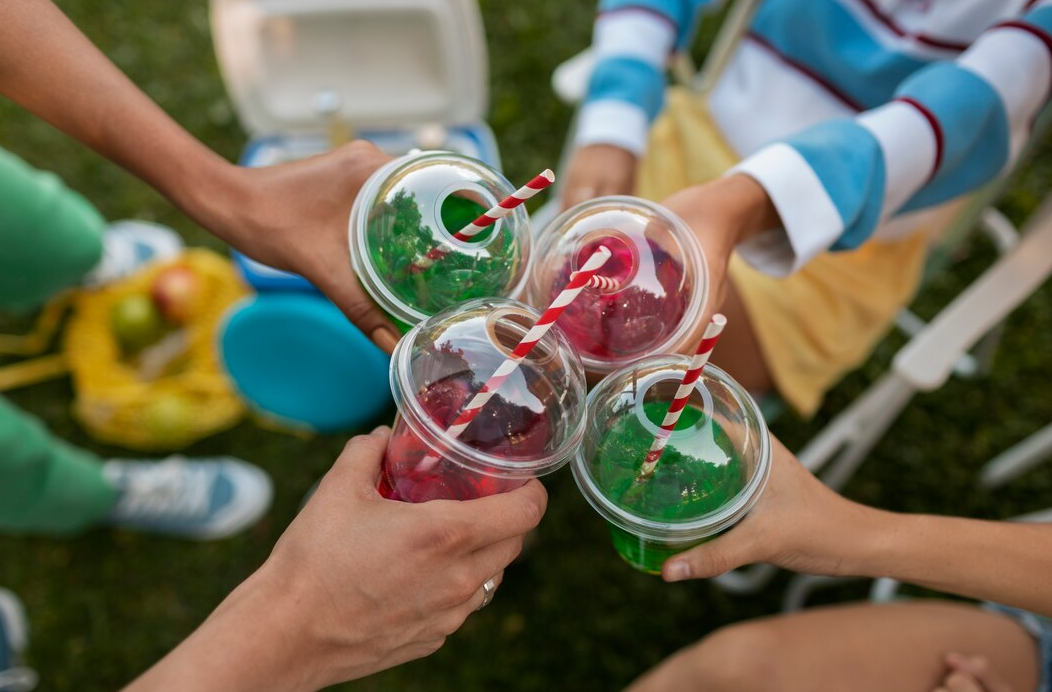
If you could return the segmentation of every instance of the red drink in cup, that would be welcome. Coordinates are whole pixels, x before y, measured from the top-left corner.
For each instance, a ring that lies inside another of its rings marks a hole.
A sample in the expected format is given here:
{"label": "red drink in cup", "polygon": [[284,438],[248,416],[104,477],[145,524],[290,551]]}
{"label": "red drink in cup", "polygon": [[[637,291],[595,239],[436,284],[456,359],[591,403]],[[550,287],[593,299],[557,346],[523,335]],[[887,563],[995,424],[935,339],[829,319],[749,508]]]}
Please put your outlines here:
{"label": "red drink in cup", "polygon": [[552,222],[539,236],[534,269],[528,291],[529,302],[536,306],[546,305],[567,279],[599,246],[609,249],[612,255],[603,268],[603,274],[619,282],[615,289],[590,289],[567,308],[559,323],[573,346],[579,350],[588,375],[604,375],[638,358],[654,353],[673,352],[690,346],[707,297],[707,276],[702,249],[688,226],[673,213],[656,204],[632,197],[601,197],[573,207]]}
{"label": "red drink in cup", "polygon": [[422,322],[400,341],[391,362],[391,386],[399,412],[386,453],[379,488],[384,497],[410,502],[444,499],[466,500],[510,490],[537,476],[553,472],[570,460],[582,439],[585,421],[585,380],[580,360],[558,329],[550,329],[458,436],[449,435],[450,426],[538,319],[539,314],[530,307],[508,299],[480,299],[447,309]]}

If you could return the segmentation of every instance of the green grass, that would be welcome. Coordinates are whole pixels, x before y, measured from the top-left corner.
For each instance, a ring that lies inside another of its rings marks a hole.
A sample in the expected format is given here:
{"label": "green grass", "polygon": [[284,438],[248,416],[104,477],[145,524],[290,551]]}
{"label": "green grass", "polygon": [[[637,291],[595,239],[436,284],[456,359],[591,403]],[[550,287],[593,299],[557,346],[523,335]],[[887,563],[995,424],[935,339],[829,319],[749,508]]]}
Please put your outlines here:
{"label": "green grass", "polygon": [[[612,551],[604,525],[579,496],[568,471],[547,480],[552,500],[533,552],[510,571],[494,605],[471,619],[436,656],[345,686],[353,690],[614,690],[669,654],[722,624],[775,611],[784,579],[755,598],[732,598],[705,581],[670,586],[626,568]],[[196,544],[100,530],[74,540],[0,538],[0,584],[21,594],[33,625],[32,663],[43,673],[43,690],[112,690],[131,679],[185,637],[235,585],[260,564],[312,483],[326,470],[344,444],[341,435],[304,440],[243,425],[193,446],[189,454],[231,454],[259,463],[276,479],[276,501],[264,521],[243,536],[215,544]],[[991,376],[976,382],[953,381],[938,392],[917,397],[847,489],[850,497],[892,509],[1002,518],[1052,505],[1052,463],[991,494],[975,491],[975,473],[985,460],[1052,420],[1052,290],[1047,284],[1012,316]],[[64,1],[59,4],[133,80],[192,132],[231,160],[246,142],[220,80],[210,43],[206,2]],[[510,180],[524,180],[556,161],[571,111],[552,98],[547,81],[553,67],[588,43],[593,4],[552,0],[512,3],[482,2],[490,43],[491,79],[490,121],[496,130]],[[54,170],[111,218],[139,217],[173,225],[192,243],[220,246],[148,187],[6,102],[0,102],[0,143],[39,167]],[[774,430],[796,448],[886,367],[902,338],[890,337],[865,366],[838,386],[817,419],[808,423],[783,416]],[[44,419],[62,437],[108,456],[123,452],[92,443],[68,415],[72,390],[61,380],[14,392],[11,399]],[[959,264],[930,284],[917,301],[920,312],[930,316],[991,261],[992,250],[978,242],[959,256]],[[1019,222],[1052,184],[1048,142],[1009,193],[1002,206]],[[25,320],[0,319],[3,330],[25,325]],[[862,595],[861,588],[847,587],[835,596]]]}

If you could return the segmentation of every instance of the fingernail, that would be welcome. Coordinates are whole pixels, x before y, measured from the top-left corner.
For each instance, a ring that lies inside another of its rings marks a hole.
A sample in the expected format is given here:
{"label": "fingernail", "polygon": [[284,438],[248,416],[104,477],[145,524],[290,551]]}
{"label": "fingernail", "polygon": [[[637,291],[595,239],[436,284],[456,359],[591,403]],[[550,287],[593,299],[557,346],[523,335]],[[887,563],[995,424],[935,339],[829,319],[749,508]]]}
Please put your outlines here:
{"label": "fingernail", "polygon": [[386,425],[380,425],[375,428],[371,431],[370,435],[386,434],[390,432],[390,427]]}
{"label": "fingernail", "polygon": [[961,654],[955,652],[951,652],[946,654],[946,662],[951,665],[967,665],[967,660],[965,656]]}
{"label": "fingernail", "polygon": [[689,579],[691,570],[690,565],[687,561],[673,561],[666,566],[665,573],[665,580],[669,582],[674,582]]}
{"label": "fingernail", "polygon": [[378,346],[386,352],[391,353],[397,344],[399,339],[391,330],[385,327],[381,327],[374,330],[370,335],[371,340]]}

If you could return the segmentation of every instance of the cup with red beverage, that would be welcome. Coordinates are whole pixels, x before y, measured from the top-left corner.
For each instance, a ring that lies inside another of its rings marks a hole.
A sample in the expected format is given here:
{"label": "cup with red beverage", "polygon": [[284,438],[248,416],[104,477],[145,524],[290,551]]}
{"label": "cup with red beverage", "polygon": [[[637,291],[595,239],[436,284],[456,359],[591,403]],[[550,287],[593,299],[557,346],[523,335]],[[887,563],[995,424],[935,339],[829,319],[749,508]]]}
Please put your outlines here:
{"label": "cup with red beverage", "polygon": [[399,342],[391,361],[390,382],[398,413],[385,455],[378,489],[385,498],[418,503],[436,499],[466,500],[511,490],[524,484],[528,479],[551,473],[566,464],[576,452],[584,434],[586,386],[583,367],[577,354],[557,327],[549,330],[459,435],[451,435],[449,429],[463,409],[511,353],[541,315],[535,309],[511,299],[485,298],[463,303],[440,312],[418,324]]}
{"label": "cup with red beverage", "polygon": [[573,272],[602,245],[613,255],[603,268],[604,275],[617,281],[615,288],[589,288],[560,316],[559,325],[579,353],[589,376],[602,376],[652,353],[671,353],[693,346],[694,331],[701,318],[708,292],[708,279],[702,247],[688,226],[677,215],[661,206],[638,198],[623,196],[599,197],[569,209],[547,226],[538,238],[534,267],[528,288],[528,302],[536,306],[547,305]]}

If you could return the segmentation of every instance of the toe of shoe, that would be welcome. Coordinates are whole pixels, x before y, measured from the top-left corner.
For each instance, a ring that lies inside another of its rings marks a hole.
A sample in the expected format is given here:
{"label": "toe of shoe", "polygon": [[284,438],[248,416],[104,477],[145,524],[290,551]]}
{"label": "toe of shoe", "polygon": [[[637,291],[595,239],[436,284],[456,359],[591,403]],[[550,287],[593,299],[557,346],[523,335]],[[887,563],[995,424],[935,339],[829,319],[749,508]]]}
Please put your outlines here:
{"label": "toe of shoe", "polygon": [[221,507],[216,509],[212,518],[197,536],[202,539],[217,539],[234,535],[254,525],[270,507],[273,496],[273,484],[268,474],[257,466],[232,458],[221,462],[221,474],[231,486],[232,490],[229,498]]}

